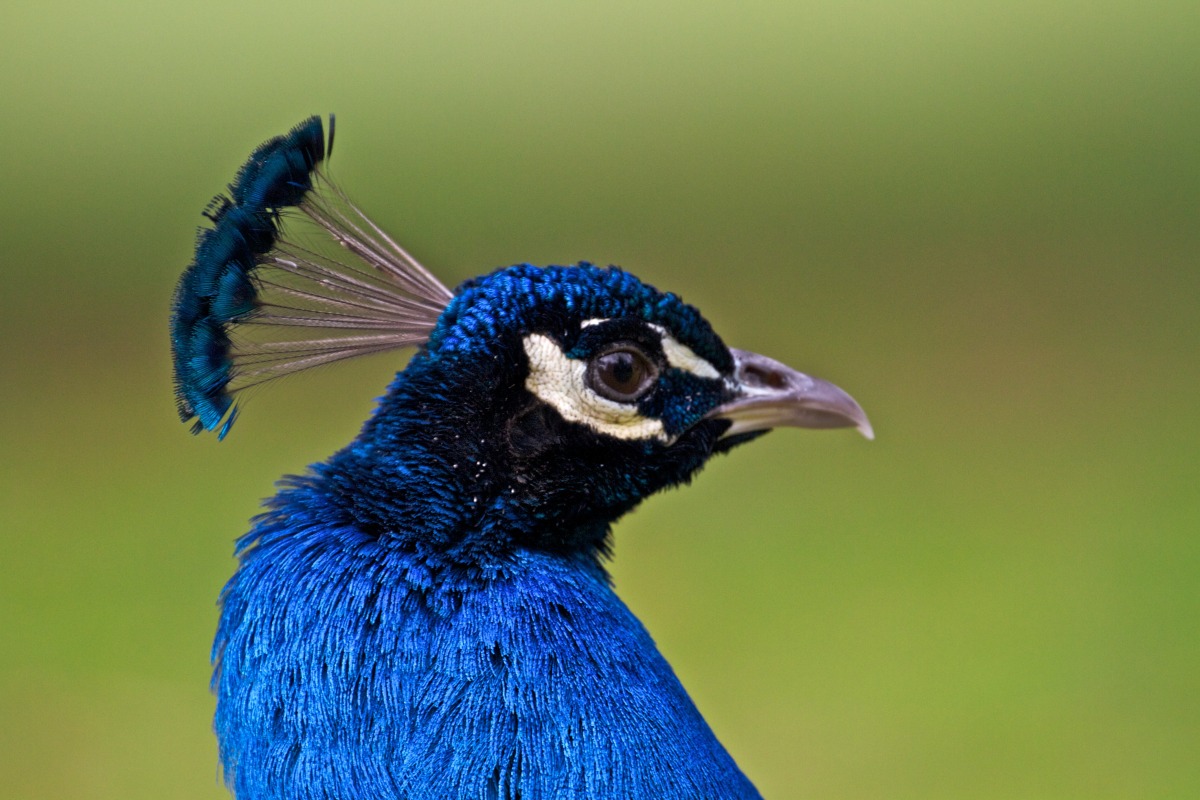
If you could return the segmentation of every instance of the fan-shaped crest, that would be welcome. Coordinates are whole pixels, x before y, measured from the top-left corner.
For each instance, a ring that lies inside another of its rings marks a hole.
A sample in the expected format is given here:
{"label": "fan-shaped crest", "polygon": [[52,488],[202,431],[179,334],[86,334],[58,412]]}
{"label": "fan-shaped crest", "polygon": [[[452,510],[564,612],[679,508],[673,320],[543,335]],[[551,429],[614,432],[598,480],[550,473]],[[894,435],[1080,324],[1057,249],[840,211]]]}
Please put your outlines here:
{"label": "fan-shaped crest", "polygon": [[205,213],[214,225],[199,232],[194,259],[181,278],[174,297],[171,331],[178,409],[183,421],[197,419],[192,431],[215,430],[224,439],[237,414],[236,392],[291,373],[361,355],[423,344],[452,296],[450,291],[361,211],[321,172],[333,143],[334,119],[331,115],[327,144],[320,117],[313,117],[256,149],[230,186],[230,195],[214,198]]}

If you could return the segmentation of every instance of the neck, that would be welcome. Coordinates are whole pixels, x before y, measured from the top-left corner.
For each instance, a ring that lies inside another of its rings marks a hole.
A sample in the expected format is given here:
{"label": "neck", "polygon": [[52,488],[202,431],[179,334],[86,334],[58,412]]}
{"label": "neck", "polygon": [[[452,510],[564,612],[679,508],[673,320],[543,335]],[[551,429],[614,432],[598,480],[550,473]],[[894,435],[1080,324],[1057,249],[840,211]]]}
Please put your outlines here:
{"label": "neck", "polygon": [[[585,481],[555,475],[537,442],[555,438],[539,429],[541,413],[521,413],[531,398],[520,395],[496,409],[495,397],[443,396],[436,389],[443,379],[424,362],[416,361],[396,378],[373,417],[352,443],[282,493],[275,504],[321,505],[323,512],[392,547],[420,552],[431,559],[467,565],[503,559],[522,548],[562,554],[582,554],[597,562],[607,553],[610,524],[637,501],[622,497],[597,511],[582,511],[602,505]],[[521,419],[520,430],[510,420]]]}
{"label": "neck", "polygon": [[[227,780],[240,798],[403,797],[407,798],[588,796],[599,797],[757,797],[713,735],[641,625],[615,595],[595,559],[582,553],[555,553],[519,548],[498,559],[436,566],[406,539],[368,535],[352,524],[330,522],[328,499],[296,486],[277,497],[274,511],[259,519],[238,571],[224,591],[216,651],[217,731]],[[521,756],[533,758],[539,769],[530,771]]]}

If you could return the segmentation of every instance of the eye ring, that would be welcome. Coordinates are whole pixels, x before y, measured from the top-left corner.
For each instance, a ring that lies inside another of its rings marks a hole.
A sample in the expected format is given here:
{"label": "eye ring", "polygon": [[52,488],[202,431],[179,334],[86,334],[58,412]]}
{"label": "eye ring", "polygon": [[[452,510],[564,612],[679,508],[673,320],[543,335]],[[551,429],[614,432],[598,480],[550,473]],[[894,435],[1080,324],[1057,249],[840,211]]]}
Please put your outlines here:
{"label": "eye ring", "polygon": [[659,375],[658,365],[636,346],[630,343],[619,343],[602,351],[589,360],[586,375],[588,388],[604,398],[617,403],[632,404],[652,390]]}

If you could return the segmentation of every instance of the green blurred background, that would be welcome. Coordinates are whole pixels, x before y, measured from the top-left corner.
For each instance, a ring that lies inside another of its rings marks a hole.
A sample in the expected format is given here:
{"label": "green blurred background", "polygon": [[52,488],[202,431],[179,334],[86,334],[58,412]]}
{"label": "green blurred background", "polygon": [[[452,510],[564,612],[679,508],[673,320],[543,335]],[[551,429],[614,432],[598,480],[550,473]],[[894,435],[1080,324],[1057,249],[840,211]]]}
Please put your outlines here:
{"label": "green blurred background", "polygon": [[220,798],[207,662],[218,590],[233,568],[231,545],[277,477],[326,456],[350,438],[400,361],[386,357],[306,375],[256,394],[228,442],[191,437],[173,415],[166,330],[169,298],[205,206],[256,144],[312,113],[339,113],[333,173],[365,208],[450,283],[510,262],[612,261],[699,305],[729,343],[769,354],[845,386],[869,409],[879,438],[871,445],[846,432],[779,432],[714,464],[688,489],[654,499],[618,527],[614,577],[734,756],[768,798],[1200,798],[1200,269],[1200,16],[1194,2],[643,3],[9,3],[0,14],[0,266],[2,504],[0,508],[0,798]]}

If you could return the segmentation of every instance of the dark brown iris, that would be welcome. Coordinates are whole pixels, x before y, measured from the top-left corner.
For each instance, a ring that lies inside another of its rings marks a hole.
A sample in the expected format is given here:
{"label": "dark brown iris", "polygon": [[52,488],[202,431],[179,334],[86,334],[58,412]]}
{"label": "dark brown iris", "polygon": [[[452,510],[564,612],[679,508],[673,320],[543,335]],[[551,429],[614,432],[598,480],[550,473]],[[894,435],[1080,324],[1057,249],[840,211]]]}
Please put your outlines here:
{"label": "dark brown iris", "polygon": [[591,388],[603,397],[616,402],[629,403],[637,400],[651,388],[657,376],[657,370],[653,363],[641,352],[628,345],[624,345],[605,352],[593,358],[589,365],[588,375]]}

